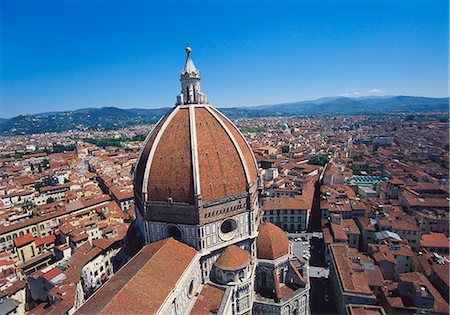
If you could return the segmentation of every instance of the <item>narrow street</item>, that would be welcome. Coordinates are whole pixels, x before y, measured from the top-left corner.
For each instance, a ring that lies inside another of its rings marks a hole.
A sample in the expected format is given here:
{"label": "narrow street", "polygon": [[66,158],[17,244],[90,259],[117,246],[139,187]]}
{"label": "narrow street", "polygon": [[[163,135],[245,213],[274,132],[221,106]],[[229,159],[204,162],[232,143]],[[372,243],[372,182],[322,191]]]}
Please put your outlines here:
{"label": "narrow street", "polygon": [[317,182],[313,201],[313,206],[310,217],[308,231],[311,236],[309,240],[311,251],[311,258],[309,262],[310,266],[309,272],[310,274],[311,289],[310,294],[310,308],[312,314],[336,314],[335,304],[332,299],[331,288],[328,277],[329,275],[329,269],[325,267],[324,245],[321,227],[320,196],[320,182]]}

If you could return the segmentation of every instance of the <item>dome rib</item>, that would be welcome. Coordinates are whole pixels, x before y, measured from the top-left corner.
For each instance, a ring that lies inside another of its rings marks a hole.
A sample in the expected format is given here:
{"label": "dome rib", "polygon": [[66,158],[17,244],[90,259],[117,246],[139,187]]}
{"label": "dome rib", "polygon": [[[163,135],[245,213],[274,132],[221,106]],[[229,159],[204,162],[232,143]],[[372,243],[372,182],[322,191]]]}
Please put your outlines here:
{"label": "dome rib", "polygon": [[246,163],[250,163],[250,165],[247,165],[250,173],[250,179],[249,184],[257,179],[257,164],[256,159],[252,150],[250,146],[241,132],[237,127],[228,117],[223,114],[216,108],[211,106],[210,109],[219,115],[223,120],[228,129],[234,137],[239,147],[245,158]]}
{"label": "dome rib", "polygon": [[195,201],[201,195],[200,176],[199,169],[198,152],[197,139],[197,135],[195,115],[195,106],[189,106],[190,133],[191,153],[193,173],[193,179],[194,189]]}
{"label": "dome rib", "polygon": [[234,136],[229,129],[223,120],[219,116],[218,114],[211,109],[211,107],[206,107],[207,111],[217,120],[225,131],[232,142],[234,146],[238,153],[241,163],[244,168],[245,173],[247,182],[249,184],[251,183],[251,179],[247,164],[244,157],[243,153]]}
{"label": "dome rib", "polygon": [[218,120],[208,111],[206,106],[195,108],[196,116],[196,121],[199,169],[202,200],[206,202],[213,201],[228,197],[245,193],[249,190],[244,168],[241,164],[239,154],[229,136]]}
{"label": "dome rib", "polygon": [[166,201],[179,202],[191,204],[195,203],[192,160],[191,141],[191,135],[189,113],[189,108],[185,107],[178,107],[178,110],[166,121],[167,125],[162,127],[152,146],[146,171],[148,175],[144,182],[148,185],[144,188],[147,193],[147,200],[152,201]]}
{"label": "dome rib", "polygon": [[146,170],[146,167],[151,149],[151,146],[146,144],[153,143],[164,123],[168,118],[175,108],[172,108],[167,114],[160,118],[146,138],[138,156],[137,164],[135,169],[134,180],[135,193],[137,194],[139,198],[142,198],[142,192],[145,190],[142,190],[144,180],[144,176],[140,176],[140,174],[144,174]]}
{"label": "dome rib", "polygon": [[[161,126],[157,132],[155,137],[151,145],[148,157],[146,161],[144,172],[143,181],[143,187],[142,192],[143,192],[147,193],[148,189],[148,184],[150,169],[154,154],[158,146],[158,144],[162,135],[167,127],[168,126],[175,115],[179,110],[179,107],[175,107],[170,113],[166,115],[167,119],[163,122]],[[155,128],[156,129],[159,125],[156,125]],[[144,145],[147,146],[147,143]]]}

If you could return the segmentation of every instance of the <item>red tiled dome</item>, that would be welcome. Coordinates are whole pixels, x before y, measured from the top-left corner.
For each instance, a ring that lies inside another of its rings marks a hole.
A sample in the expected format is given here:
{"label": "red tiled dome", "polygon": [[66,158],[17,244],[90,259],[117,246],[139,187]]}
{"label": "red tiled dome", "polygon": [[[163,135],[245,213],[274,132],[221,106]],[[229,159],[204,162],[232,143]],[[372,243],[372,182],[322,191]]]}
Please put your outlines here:
{"label": "red tiled dome", "polygon": [[206,202],[246,193],[248,189],[257,179],[257,168],[254,156],[247,142],[234,124],[213,107],[207,104],[179,105],[173,108],[154,128],[146,139],[137,164],[135,180],[135,195],[141,198],[145,193],[148,201],[168,201],[170,197],[173,202],[181,202],[195,205],[196,196],[201,196],[202,201]]}
{"label": "red tiled dome", "polygon": [[262,222],[259,227],[259,232],[256,243],[257,249],[257,257],[260,259],[274,260],[289,253],[289,241],[284,231],[275,225],[269,222]]}
{"label": "red tiled dome", "polygon": [[216,267],[222,270],[232,271],[242,269],[249,264],[251,260],[251,256],[249,252],[240,248],[235,245],[229,245],[224,251],[216,261],[214,264]]}

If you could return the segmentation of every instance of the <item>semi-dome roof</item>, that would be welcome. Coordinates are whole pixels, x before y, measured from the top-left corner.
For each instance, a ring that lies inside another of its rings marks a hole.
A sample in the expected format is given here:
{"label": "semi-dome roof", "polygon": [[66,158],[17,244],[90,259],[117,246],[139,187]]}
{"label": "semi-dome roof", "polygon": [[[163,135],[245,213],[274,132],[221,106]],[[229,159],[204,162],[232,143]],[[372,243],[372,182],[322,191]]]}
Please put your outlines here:
{"label": "semi-dome roof", "polygon": [[284,231],[275,225],[269,222],[264,222],[259,225],[259,232],[256,243],[257,249],[257,257],[260,259],[274,260],[279,258],[289,253],[289,241]]}
{"label": "semi-dome roof", "polygon": [[[233,123],[217,110],[206,102],[206,96],[200,91],[199,78],[197,71],[183,69],[181,76],[182,93],[178,97],[178,104],[158,122],[145,141],[144,145],[137,163],[135,175],[135,195],[143,201],[165,201],[197,204],[200,198],[203,203],[246,193],[255,182],[257,178],[257,168],[255,159],[251,149],[241,133]],[[191,50],[189,50],[187,60],[191,68],[194,67],[189,55]]]}
{"label": "semi-dome roof", "polygon": [[249,264],[251,260],[251,256],[249,252],[240,248],[235,245],[229,245],[224,251],[216,261],[213,265],[217,268],[228,271],[233,271],[245,268]]}

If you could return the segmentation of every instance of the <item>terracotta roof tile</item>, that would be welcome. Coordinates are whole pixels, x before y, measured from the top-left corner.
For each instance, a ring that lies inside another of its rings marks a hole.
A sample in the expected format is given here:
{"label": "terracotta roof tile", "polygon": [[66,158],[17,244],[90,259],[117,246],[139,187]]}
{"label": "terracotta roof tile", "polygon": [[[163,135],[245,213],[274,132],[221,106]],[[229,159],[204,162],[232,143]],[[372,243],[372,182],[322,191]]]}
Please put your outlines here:
{"label": "terracotta roof tile", "polygon": [[144,248],[128,263],[91,297],[86,302],[76,313],[79,314],[155,314],[175,287],[177,283],[189,265],[193,260],[196,254],[195,249],[177,241],[172,238],[168,238],[148,245]]}
{"label": "terracotta roof tile", "polygon": [[34,238],[32,234],[28,234],[15,238],[14,241],[15,246],[18,247],[28,244],[34,241]]}
{"label": "terracotta roof tile", "polygon": [[[199,181],[202,199],[205,202],[245,193],[248,189],[248,184],[254,183],[257,178],[257,168],[252,151],[236,127],[219,112],[210,106],[197,106],[190,108],[194,110],[197,149],[198,155]],[[150,167],[147,189],[149,201],[167,201],[169,197],[175,202],[194,203],[194,192],[193,171],[191,147],[191,123],[189,108],[183,107],[175,107],[175,111],[167,115],[154,129],[144,146],[136,168],[135,187],[135,193],[140,197],[143,184],[143,179],[152,147],[156,145]],[[247,169],[249,176],[248,181],[244,170]],[[158,143],[154,143],[158,135],[160,138]],[[164,123],[168,124],[162,129]]]}
{"label": "terracotta roof tile", "polygon": [[443,233],[434,233],[432,232],[428,234],[423,234],[421,239],[420,244],[421,247],[430,248],[449,248],[450,246],[450,242],[447,236]]}
{"label": "terracotta roof tile", "polygon": [[193,314],[198,315],[217,314],[219,308],[224,294],[224,290],[213,285],[209,284],[205,284],[205,285],[199,295],[191,312]]}
{"label": "terracotta roof tile", "polygon": [[228,270],[232,271],[242,269],[249,264],[251,260],[251,256],[249,252],[240,248],[235,245],[230,245],[223,251],[219,258],[215,261],[214,265],[218,268],[222,270]]}
{"label": "terracotta roof tile", "polygon": [[257,248],[257,255],[259,259],[274,260],[289,253],[289,240],[284,231],[275,225],[269,222],[262,222],[259,227],[259,234],[257,238],[256,244]]}
{"label": "terracotta roof tile", "polygon": [[149,199],[155,201],[167,201],[170,197],[175,202],[179,202],[194,203],[194,198],[191,151],[190,138],[189,113],[187,108],[179,110],[174,116],[162,134],[154,154],[148,180],[148,189]]}

